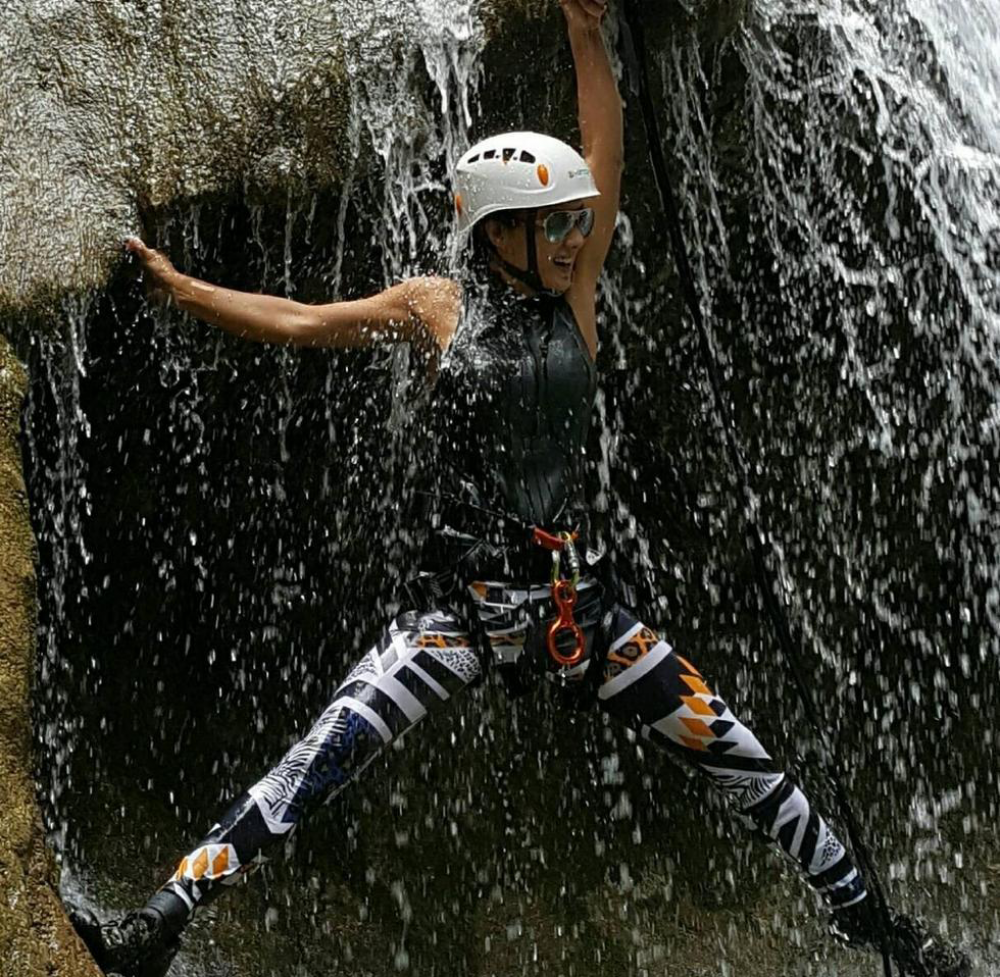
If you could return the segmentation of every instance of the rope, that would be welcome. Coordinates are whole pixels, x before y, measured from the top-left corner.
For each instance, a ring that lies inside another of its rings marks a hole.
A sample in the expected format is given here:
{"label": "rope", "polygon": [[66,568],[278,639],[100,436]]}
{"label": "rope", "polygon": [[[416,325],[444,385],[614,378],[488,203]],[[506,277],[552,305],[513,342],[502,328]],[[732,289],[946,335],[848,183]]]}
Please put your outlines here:
{"label": "rope", "polygon": [[623,53],[637,91],[646,133],[651,164],[666,222],[685,301],[697,330],[703,363],[711,389],[714,407],[723,435],[727,453],[743,498],[746,522],[745,529],[757,583],[769,618],[790,671],[805,714],[822,747],[824,771],[848,830],[851,843],[875,898],[876,907],[882,921],[881,946],[885,977],[893,977],[887,938],[891,925],[883,887],[846,792],[841,784],[835,754],[804,676],[801,647],[795,638],[768,559],[773,553],[765,541],[769,538],[751,486],[750,472],[738,440],[732,412],[723,395],[717,359],[703,313],[685,241],[677,202],[668,174],[655,107],[651,95],[647,70],[647,51],[636,0],[622,0],[624,12],[621,34]]}

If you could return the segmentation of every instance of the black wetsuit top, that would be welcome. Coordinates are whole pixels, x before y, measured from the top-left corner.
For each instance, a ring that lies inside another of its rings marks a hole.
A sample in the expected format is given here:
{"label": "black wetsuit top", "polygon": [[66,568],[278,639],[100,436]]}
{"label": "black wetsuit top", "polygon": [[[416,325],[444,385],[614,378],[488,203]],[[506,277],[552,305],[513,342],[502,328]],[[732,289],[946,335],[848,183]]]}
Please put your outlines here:
{"label": "black wetsuit top", "polygon": [[[544,295],[527,299],[498,282],[468,293],[462,326],[443,358],[434,393],[438,507],[434,519],[439,537],[457,534],[508,547],[527,540],[531,526],[557,530],[577,528],[585,517],[584,492],[586,449],[597,386],[597,371],[566,299]],[[463,543],[455,539],[448,549],[452,552]]]}

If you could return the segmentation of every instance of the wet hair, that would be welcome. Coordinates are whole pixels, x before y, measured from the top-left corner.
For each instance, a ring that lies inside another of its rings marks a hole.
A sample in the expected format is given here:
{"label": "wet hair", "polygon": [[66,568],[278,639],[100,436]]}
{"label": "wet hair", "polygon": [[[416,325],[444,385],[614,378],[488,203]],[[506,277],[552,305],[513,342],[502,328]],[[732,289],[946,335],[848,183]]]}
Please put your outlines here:
{"label": "wet hair", "polygon": [[524,216],[524,210],[508,210],[494,213],[480,221],[472,230],[471,252],[469,268],[478,279],[492,274],[490,266],[495,254],[495,249],[489,238],[486,227],[489,221],[494,221],[506,228],[513,229],[523,224]]}

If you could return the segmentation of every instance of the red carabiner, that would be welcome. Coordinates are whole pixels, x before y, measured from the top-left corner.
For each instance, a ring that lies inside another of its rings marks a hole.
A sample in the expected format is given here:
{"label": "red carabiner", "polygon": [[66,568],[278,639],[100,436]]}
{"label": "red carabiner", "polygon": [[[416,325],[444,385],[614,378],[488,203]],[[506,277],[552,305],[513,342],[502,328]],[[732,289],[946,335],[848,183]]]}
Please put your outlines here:
{"label": "red carabiner", "polygon": [[[559,611],[559,616],[548,628],[548,650],[554,661],[562,667],[571,667],[581,663],[586,649],[584,633],[575,620],[573,612],[577,601],[577,592],[575,584],[571,580],[561,579],[552,583],[552,597]],[[560,652],[558,643],[560,634],[569,631],[574,637],[574,651],[566,656]]]}

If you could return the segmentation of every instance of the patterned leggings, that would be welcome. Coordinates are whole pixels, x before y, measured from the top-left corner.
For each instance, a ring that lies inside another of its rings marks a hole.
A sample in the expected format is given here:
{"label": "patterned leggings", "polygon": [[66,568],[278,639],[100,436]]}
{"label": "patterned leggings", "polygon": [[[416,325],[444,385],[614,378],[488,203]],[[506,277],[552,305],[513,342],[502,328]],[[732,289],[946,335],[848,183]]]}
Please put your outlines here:
{"label": "patterned leggings", "polygon": [[[453,612],[402,613],[354,668],[314,727],[267,775],[236,802],[202,842],[183,861],[163,889],[181,898],[191,913],[262,862],[265,852],[286,837],[308,813],[340,792],[395,739],[482,677],[481,661],[468,623]],[[602,621],[601,586],[588,577],[581,582],[577,617],[587,636],[588,658],[571,672],[559,674],[560,681],[579,679],[587,672],[599,628],[608,644],[598,696],[601,708],[705,774],[733,803],[738,811],[797,863],[808,882],[836,909],[861,901],[866,893],[863,880],[841,842],[796,785],[778,769],[754,735],[712,690],[695,667],[622,607],[613,606]],[[526,656],[541,658],[533,642],[545,630],[536,624],[552,616],[548,586],[520,588],[504,584],[473,583],[469,588],[480,630],[499,663],[508,665]]]}

